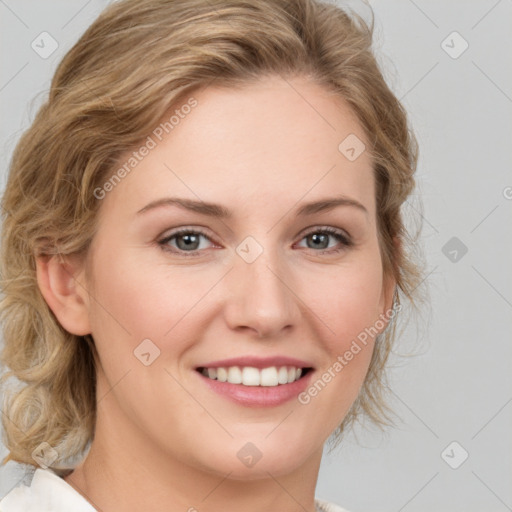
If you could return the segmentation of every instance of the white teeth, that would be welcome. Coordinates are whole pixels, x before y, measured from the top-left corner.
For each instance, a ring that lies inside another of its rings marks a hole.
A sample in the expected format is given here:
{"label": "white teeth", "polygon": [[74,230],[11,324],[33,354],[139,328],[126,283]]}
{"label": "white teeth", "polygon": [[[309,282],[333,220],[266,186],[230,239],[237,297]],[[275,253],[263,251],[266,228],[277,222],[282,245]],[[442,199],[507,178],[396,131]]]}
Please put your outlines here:
{"label": "white teeth", "polygon": [[260,372],[257,368],[249,367],[244,367],[242,373],[242,381],[243,385],[248,386],[260,386]]}
{"label": "white teeth", "polygon": [[228,372],[228,379],[227,379],[229,383],[237,384],[241,384],[243,380],[242,372],[239,367],[229,367]]}
{"label": "white teeth", "polygon": [[268,367],[270,368],[265,368],[261,370],[261,386],[278,386],[278,375],[276,367]]}
{"label": "white teeth", "polygon": [[219,367],[218,369],[217,367],[217,380],[219,380],[221,382],[225,382],[228,380],[228,376],[226,368]]}
{"label": "white teeth", "polygon": [[284,384],[288,383],[288,371],[286,367],[280,367],[279,369],[278,376],[278,380],[279,384]]}
{"label": "white teeth", "polygon": [[231,367],[203,368],[201,372],[203,375],[213,380],[235,384],[242,384],[246,386],[256,386],[273,387],[294,382],[300,378],[302,374],[302,368],[281,366],[283,367],[269,367],[261,369],[253,367],[243,367],[233,366]]}

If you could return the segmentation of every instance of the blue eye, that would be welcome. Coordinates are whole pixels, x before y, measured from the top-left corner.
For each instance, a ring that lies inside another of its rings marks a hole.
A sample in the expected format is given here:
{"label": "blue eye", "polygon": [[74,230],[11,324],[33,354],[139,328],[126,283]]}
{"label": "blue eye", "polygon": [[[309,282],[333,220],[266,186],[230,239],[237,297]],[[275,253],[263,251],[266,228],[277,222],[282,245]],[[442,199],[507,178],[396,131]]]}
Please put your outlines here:
{"label": "blue eye", "polygon": [[[200,242],[202,238],[212,243],[210,237],[200,230],[196,230],[184,228],[170,234],[164,238],[158,241],[159,246],[164,250],[180,256],[191,257],[201,256],[201,250],[209,248]],[[303,236],[301,240],[310,240],[313,245],[307,247],[319,254],[337,253],[354,245],[348,235],[341,231],[330,227],[324,227],[322,228],[317,228]],[[338,247],[329,244],[330,239],[335,239],[338,243]]]}
{"label": "blue eye", "polygon": [[[201,237],[210,240],[210,239],[204,232],[190,229],[181,229],[171,234],[158,242],[164,251],[165,250],[176,253],[182,252],[183,253],[191,253],[182,255],[186,256],[198,256],[197,251],[205,248],[200,245]],[[175,241],[175,245],[171,245],[171,241]]]}
{"label": "blue eye", "polygon": [[[350,238],[341,231],[328,227],[323,228],[316,228],[315,230],[311,231],[304,236],[302,240],[306,239],[310,240],[317,249],[321,249],[321,251],[316,251],[320,254],[329,253],[336,253],[354,245]],[[335,238],[342,247],[336,247],[329,246],[329,238]]]}

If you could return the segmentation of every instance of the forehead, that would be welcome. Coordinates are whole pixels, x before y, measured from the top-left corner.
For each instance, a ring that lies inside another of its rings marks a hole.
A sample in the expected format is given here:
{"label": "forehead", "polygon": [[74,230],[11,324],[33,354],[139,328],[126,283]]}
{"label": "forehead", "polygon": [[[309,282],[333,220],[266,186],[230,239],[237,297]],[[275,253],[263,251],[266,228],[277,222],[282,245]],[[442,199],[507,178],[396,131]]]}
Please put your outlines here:
{"label": "forehead", "polygon": [[[161,124],[149,135],[151,148],[133,167],[124,179],[107,195],[105,203],[122,208],[130,204],[142,209],[144,203],[165,195],[179,196],[226,204],[243,206],[244,210],[278,204],[295,203],[302,197],[308,200],[338,193],[348,195],[365,204],[371,214],[373,209],[374,186],[372,163],[368,150],[356,156],[365,146],[369,149],[364,133],[354,113],[342,98],[321,86],[305,78],[285,79],[271,77],[236,88],[208,87],[184,97],[163,116]],[[129,152],[119,160],[119,166],[127,162],[130,157]],[[345,151],[351,147],[357,152],[355,156]],[[180,108],[193,103],[194,108]]]}

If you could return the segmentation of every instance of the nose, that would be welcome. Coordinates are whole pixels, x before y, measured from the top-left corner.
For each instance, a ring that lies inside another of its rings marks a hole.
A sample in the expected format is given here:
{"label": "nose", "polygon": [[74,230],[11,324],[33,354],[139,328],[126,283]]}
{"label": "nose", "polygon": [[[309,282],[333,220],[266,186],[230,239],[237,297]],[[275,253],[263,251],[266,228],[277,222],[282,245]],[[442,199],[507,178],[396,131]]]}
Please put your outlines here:
{"label": "nose", "polygon": [[287,329],[290,330],[297,326],[301,316],[301,302],[294,288],[294,283],[290,272],[274,258],[269,257],[268,251],[264,251],[255,261],[250,264],[236,254],[234,267],[229,274],[226,282],[228,298],[225,307],[225,318],[230,328],[239,331],[251,331],[261,338],[272,338],[277,337]]}

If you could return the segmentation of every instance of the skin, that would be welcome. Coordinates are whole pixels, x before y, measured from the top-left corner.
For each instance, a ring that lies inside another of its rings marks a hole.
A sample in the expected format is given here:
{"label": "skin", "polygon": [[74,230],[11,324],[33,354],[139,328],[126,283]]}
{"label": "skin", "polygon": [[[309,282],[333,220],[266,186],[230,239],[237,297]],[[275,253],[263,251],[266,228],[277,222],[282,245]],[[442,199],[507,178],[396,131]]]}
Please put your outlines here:
{"label": "skin", "polygon": [[[375,187],[370,156],[366,150],[352,163],[337,148],[349,134],[355,134],[366,143],[362,128],[346,103],[309,79],[298,77],[285,81],[275,76],[236,90],[209,87],[193,94],[199,104],[102,201],[97,232],[85,260],[74,258],[39,258],[37,266],[40,289],[62,325],[74,334],[92,334],[99,352],[97,425],[94,440],[86,460],[64,479],[101,511],[177,510],[224,511],[227,501],[233,511],[314,511],[314,494],[324,442],[344,418],[364,382],[373,349],[373,339],[305,406],[294,399],[276,407],[254,408],[238,405],[208,389],[195,370],[199,364],[229,357],[286,355],[311,361],[313,383],[349,348],[352,341],[391,307],[395,283],[384,276],[377,237]],[[168,205],[136,214],[152,201],[172,196],[218,203],[233,211],[231,219],[220,219]],[[294,213],[304,203],[342,195],[358,201],[367,211],[345,205],[301,218]],[[197,256],[187,257],[182,238],[167,242],[167,251],[157,242],[181,227],[206,231],[194,248]],[[348,234],[354,245],[346,247],[332,235],[318,247],[309,235],[329,226]],[[254,262],[248,264],[235,250],[248,235],[254,238],[264,250]],[[132,353],[145,338],[157,345],[161,354],[147,367]],[[242,464],[236,453],[249,441],[257,447],[263,456],[252,468]]]}

